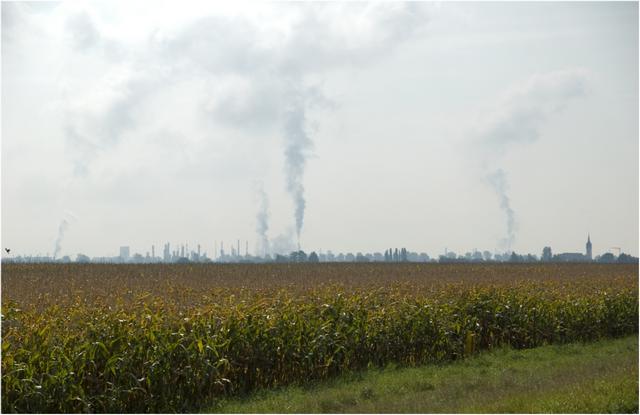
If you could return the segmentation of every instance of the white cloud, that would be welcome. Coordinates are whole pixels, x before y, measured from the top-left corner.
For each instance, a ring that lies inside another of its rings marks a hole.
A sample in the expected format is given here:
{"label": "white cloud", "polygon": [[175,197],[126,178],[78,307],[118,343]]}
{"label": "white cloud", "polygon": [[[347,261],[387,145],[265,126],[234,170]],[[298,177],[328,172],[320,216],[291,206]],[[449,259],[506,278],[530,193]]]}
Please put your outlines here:
{"label": "white cloud", "polygon": [[531,142],[539,138],[541,125],[550,117],[559,113],[574,99],[584,96],[587,91],[588,83],[588,72],[583,69],[570,69],[559,71],[534,75],[525,81],[513,87],[504,94],[494,108],[480,116],[477,124],[475,134],[478,148],[484,152],[484,157],[490,160],[500,156],[512,145]]}

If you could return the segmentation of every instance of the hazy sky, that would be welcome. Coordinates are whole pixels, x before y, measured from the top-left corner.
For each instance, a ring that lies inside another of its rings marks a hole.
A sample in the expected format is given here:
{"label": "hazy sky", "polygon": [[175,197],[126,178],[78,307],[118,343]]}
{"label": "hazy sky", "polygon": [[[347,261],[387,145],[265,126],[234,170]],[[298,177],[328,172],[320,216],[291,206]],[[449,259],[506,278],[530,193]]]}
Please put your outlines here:
{"label": "hazy sky", "polygon": [[164,242],[199,244],[211,255],[216,240],[231,245],[239,238],[253,249],[285,250],[295,246],[298,230],[302,249],[373,252],[399,246],[436,256],[446,248],[462,253],[476,249],[540,253],[547,244],[556,252],[582,252],[589,231],[596,255],[615,247],[638,256],[638,3],[295,3],[229,5],[176,2],[106,2],[82,3],[2,3],[2,245],[17,254],[53,253],[57,242],[62,255],[116,255],[121,244],[144,254],[154,244],[158,255]]}

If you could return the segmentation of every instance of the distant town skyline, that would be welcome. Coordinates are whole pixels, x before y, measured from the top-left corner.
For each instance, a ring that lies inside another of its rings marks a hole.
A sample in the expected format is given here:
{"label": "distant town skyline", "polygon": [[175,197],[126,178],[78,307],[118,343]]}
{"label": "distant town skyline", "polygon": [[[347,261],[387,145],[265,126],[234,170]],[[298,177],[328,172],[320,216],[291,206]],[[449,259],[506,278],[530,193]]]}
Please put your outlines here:
{"label": "distant town skyline", "polygon": [[437,257],[445,251],[541,254],[545,245],[560,253],[583,252],[587,233],[593,240],[593,258],[615,249],[638,257],[638,2],[403,3],[202,3],[97,1],[93,2],[2,2],[2,247],[12,249],[8,256],[28,254],[117,256],[121,245],[144,254],[153,244],[159,257],[166,242],[200,243],[202,252],[212,253],[216,241],[248,241],[250,253],[297,251],[382,252],[390,247],[405,247]]}
{"label": "distant town skyline", "polygon": [[244,252],[239,240],[224,247],[224,241],[216,242],[213,249],[209,254],[200,243],[193,244],[183,243],[176,244],[164,243],[157,256],[155,246],[151,245],[150,250],[137,252],[127,245],[119,247],[119,255],[89,256],[81,252],[77,253],[74,258],[69,255],[55,257],[48,255],[11,252],[8,248],[3,254],[3,262],[43,262],[116,263],[182,263],[193,262],[197,263],[290,262],[443,262],[606,262],[637,262],[638,258],[626,253],[616,246],[601,255],[593,256],[591,237],[588,234],[583,253],[579,252],[554,252],[550,246],[545,246],[539,254],[528,252],[494,252],[476,249],[462,253],[458,253],[446,249],[443,253],[431,255],[425,252],[413,251],[405,247],[384,249],[384,252],[335,252],[330,249],[306,252],[299,250],[288,252],[249,252],[249,241],[244,241]]}

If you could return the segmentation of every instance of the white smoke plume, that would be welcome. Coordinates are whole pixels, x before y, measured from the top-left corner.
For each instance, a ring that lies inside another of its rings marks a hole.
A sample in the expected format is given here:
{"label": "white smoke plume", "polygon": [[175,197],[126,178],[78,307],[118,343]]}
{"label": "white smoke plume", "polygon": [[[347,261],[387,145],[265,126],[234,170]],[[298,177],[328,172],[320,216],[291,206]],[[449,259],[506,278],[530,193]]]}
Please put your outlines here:
{"label": "white smoke plume", "polygon": [[510,251],[515,240],[516,225],[514,212],[511,206],[510,200],[507,194],[508,186],[505,173],[503,169],[498,169],[487,176],[487,180],[496,192],[500,202],[500,209],[504,212],[506,219],[506,226],[507,232],[506,237],[502,239],[500,244],[502,248],[508,252]]}
{"label": "white smoke plume", "polygon": [[289,108],[286,110],[284,131],[285,137],[285,168],[287,180],[286,188],[292,198],[294,205],[295,226],[298,243],[303,224],[306,204],[304,193],[304,185],[303,180],[307,157],[307,153],[313,143],[305,131],[306,120],[305,113],[305,104],[302,98],[296,96],[291,103]]}
{"label": "white smoke plume", "polygon": [[256,230],[258,239],[257,254],[264,257],[270,254],[270,247],[268,235],[269,225],[269,202],[268,197],[261,183],[257,185],[258,211],[256,215]]}
{"label": "white smoke plume", "polygon": [[507,172],[496,166],[512,146],[536,141],[540,135],[540,129],[549,118],[558,114],[574,99],[586,94],[588,77],[586,71],[578,70],[567,70],[535,75],[503,96],[493,110],[483,115],[482,120],[476,128],[478,132],[476,144],[474,148],[474,157],[480,160],[484,172],[483,176],[498,196],[500,207],[505,216],[506,234],[501,241],[502,247],[510,250],[516,239],[517,224],[515,211],[512,207],[508,191]]}
{"label": "white smoke plume", "polygon": [[71,223],[77,221],[77,218],[73,212],[69,211],[65,211],[62,219],[58,227],[58,231],[54,247],[53,259],[56,259],[62,248],[62,244],[65,234],[69,227]]}
{"label": "white smoke plume", "polygon": [[287,232],[277,236],[270,241],[270,246],[272,254],[276,254],[287,255],[293,251],[296,251],[299,247],[292,241],[294,240],[293,235],[295,231],[293,229],[289,229]]}
{"label": "white smoke plume", "polygon": [[66,219],[62,219],[59,225],[58,229],[58,233],[55,242],[54,252],[53,255],[53,259],[57,259],[56,258],[60,251],[61,250],[62,242],[65,233],[69,225],[69,223]]}
{"label": "white smoke plume", "polygon": [[[316,105],[327,106],[332,105],[319,88],[305,86],[305,80],[310,76],[343,66],[359,66],[364,65],[380,56],[390,52],[405,40],[416,34],[427,22],[425,8],[415,4],[405,3],[401,4],[373,5],[342,5],[338,7],[328,6],[303,8],[304,13],[296,29],[299,33],[292,37],[282,52],[282,60],[276,63],[280,77],[288,80],[284,95],[285,106],[283,117],[286,188],[292,199],[294,207],[295,231],[299,249],[300,237],[304,223],[306,205],[304,181],[306,162],[313,143],[308,130],[308,109]],[[346,22],[347,16],[352,16],[357,26],[351,26]]]}

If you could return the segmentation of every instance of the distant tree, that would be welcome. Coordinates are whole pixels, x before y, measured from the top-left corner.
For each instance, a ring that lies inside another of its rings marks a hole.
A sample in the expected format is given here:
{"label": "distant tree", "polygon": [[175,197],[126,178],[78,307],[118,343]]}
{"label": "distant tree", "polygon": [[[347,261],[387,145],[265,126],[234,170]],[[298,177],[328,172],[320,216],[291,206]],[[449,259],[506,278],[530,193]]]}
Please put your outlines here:
{"label": "distant tree", "polygon": [[514,252],[513,251],[509,259],[510,262],[522,262],[522,257],[517,254]]}
{"label": "distant tree", "polygon": [[619,263],[638,263],[638,258],[624,253],[622,253],[618,256],[617,261]]}
{"label": "distant tree", "polygon": [[484,261],[490,261],[492,259],[492,255],[490,251],[485,250],[482,254]]}
{"label": "distant tree", "polygon": [[359,252],[356,254],[355,261],[358,262],[369,262],[369,260],[366,256]]}
{"label": "distant tree", "polygon": [[76,262],[79,263],[87,263],[91,262],[90,258],[86,255],[82,254],[78,254],[77,257]]}
{"label": "distant tree", "polygon": [[551,261],[553,257],[551,247],[547,247],[549,246],[543,248],[541,261],[547,262]]}
{"label": "distant tree", "polygon": [[279,263],[283,263],[288,262],[287,256],[286,258],[285,256],[278,254],[276,254],[275,258],[275,262]]}
{"label": "distant tree", "polygon": [[304,251],[300,250],[301,251],[293,251],[290,255],[290,260],[293,262],[307,262],[307,255]]}
{"label": "distant tree", "polygon": [[407,262],[408,260],[408,253],[406,248],[402,248],[400,254],[400,261],[403,262]]}
{"label": "distant tree", "polygon": [[616,262],[616,257],[611,253],[606,253],[599,257],[598,263],[599,262],[604,263],[611,263]]}
{"label": "distant tree", "polygon": [[395,248],[395,250],[393,254],[393,258],[394,262],[398,262],[399,260],[399,252],[397,248]]}
{"label": "distant tree", "polygon": [[188,258],[184,257],[181,257],[177,259],[176,263],[181,264],[187,264],[191,262]]}
{"label": "distant tree", "polygon": [[494,260],[500,262],[504,262],[509,261],[510,255],[507,253],[499,254],[501,253],[496,253],[494,256]]}
{"label": "distant tree", "polygon": [[317,263],[319,262],[319,258],[315,251],[314,251],[310,253],[308,258],[308,262],[313,263]]}

